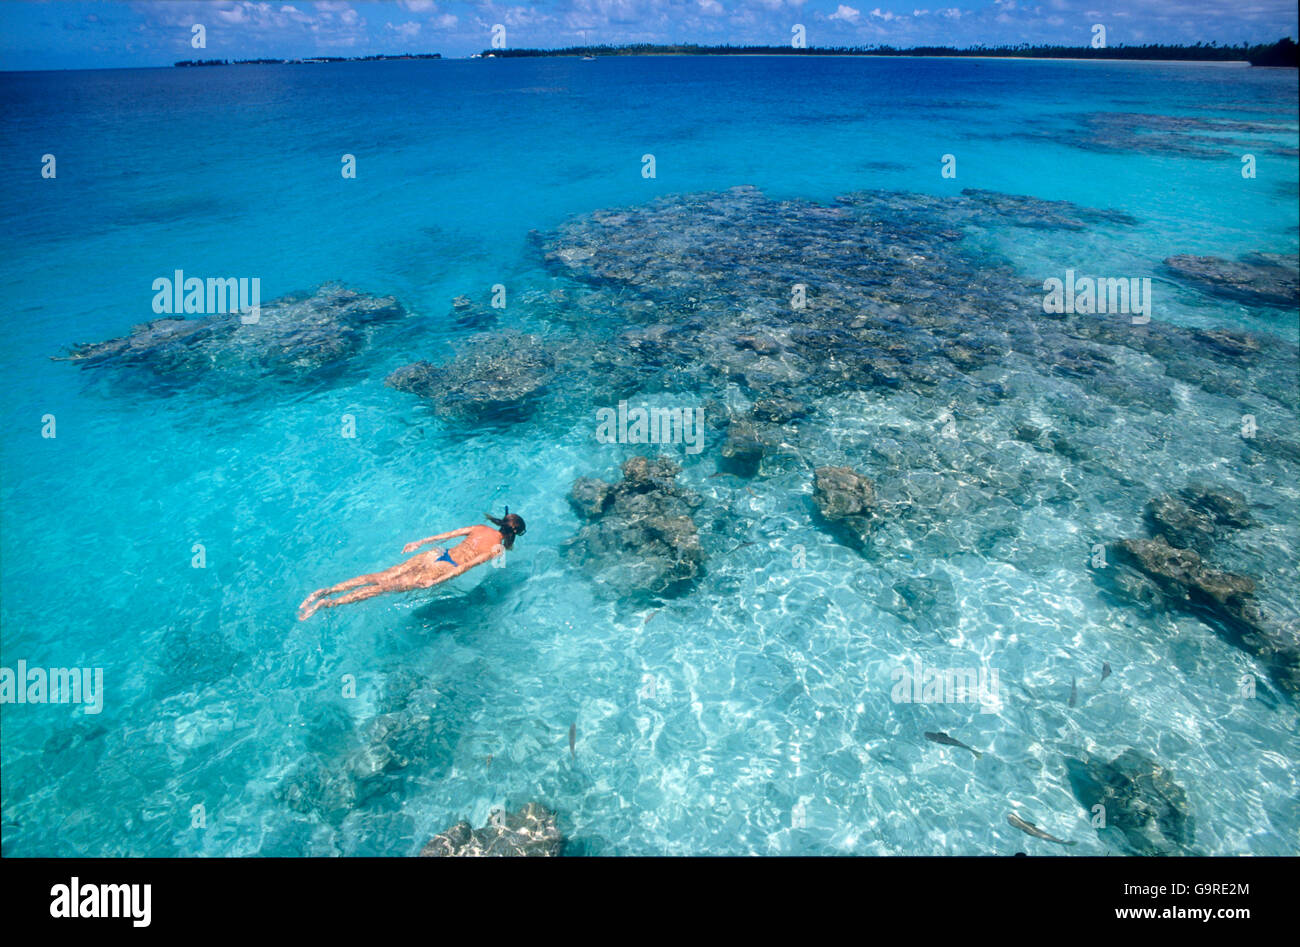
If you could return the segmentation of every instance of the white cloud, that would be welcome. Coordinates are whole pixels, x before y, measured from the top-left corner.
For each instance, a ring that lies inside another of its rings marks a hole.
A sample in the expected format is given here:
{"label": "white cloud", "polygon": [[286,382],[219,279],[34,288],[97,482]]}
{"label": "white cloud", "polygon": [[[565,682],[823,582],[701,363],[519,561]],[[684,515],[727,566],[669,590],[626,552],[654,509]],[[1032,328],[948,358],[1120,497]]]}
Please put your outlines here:
{"label": "white cloud", "polygon": [[[210,22],[236,28],[224,31],[227,36],[236,38],[249,56],[272,44],[289,43],[307,53],[332,47],[356,47],[368,42],[366,22],[349,3],[320,0],[302,9],[295,5],[245,0],[227,0],[219,4],[189,4],[183,3],[141,4],[135,7],[145,13],[151,29],[174,30],[180,47],[189,50],[189,26],[209,18]],[[209,46],[213,47],[214,35],[209,31]]]}
{"label": "white cloud", "polygon": [[834,13],[829,15],[828,19],[833,20],[840,20],[852,23],[856,23],[860,16],[860,10],[844,5],[839,5]]}
{"label": "white cloud", "polygon": [[413,21],[409,21],[398,25],[389,22],[385,24],[385,30],[393,32],[399,39],[412,39],[419,34],[421,27],[420,23]]}

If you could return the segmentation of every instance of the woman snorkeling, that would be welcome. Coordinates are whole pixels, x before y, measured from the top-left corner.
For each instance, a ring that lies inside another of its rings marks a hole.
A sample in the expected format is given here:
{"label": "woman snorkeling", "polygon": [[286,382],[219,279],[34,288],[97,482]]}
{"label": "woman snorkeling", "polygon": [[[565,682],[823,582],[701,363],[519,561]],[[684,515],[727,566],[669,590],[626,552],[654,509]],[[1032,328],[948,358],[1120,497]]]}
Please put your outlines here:
{"label": "woman snorkeling", "polygon": [[[424,552],[381,572],[359,576],[330,587],[316,590],[299,606],[298,620],[305,620],[322,607],[331,607],[363,600],[388,592],[399,592],[430,588],[461,574],[512,549],[515,538],[524,534],[526,527],[523,519],[516,514],[511,514],[507,505],[503,518],[485,516],[496,528],[480,525],[462,528],[409,543],[403,549],[403,553],[411,553],[426,544],[456,537],[465,537],[461,542],[447,549],[436,549]],[[339,592],[348,592],[336,598],[324,598]]]}

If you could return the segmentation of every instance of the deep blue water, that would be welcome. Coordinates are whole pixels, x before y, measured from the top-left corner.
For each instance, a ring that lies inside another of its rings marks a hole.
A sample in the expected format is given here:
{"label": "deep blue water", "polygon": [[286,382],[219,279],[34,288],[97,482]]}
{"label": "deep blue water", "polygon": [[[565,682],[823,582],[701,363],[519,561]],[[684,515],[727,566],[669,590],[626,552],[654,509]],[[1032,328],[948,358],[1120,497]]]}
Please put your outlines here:
{"label": "deep blue water", "polygon": [[[1186,615],[1139,618],[1100,596],[1085,567],[1091,538],[1132,534],[1144,499],[1201,472],[1273,510],[1253,567],[1276,608],[1294,613],[1295,482],[1238,469],[1196,416],[1159,447],[1113,433],[1151,489],[1086,496],[1087,516],[1025,517],[1023,549],[997,559],[956,552],[940,565],[957,594],[957,617],[922,645],[907,622],[881,608],[871,565],[809,522],[807,474],[754,482],[755,545],[712,565],[707,583],[654,611],[602,595],[559,551],[579,525],[565,498],[577,476],[611,477],[632,448],[596,443],[589,415],[454,432],[383,378],[414,359],[442,360],[467,333],[448,318],[451,298],[509,286],[506,326],[539,318],[528,293],[552,285],[528,236],[578,215],[676,194],[754,184],[772,197],[818,201],[870,187],[949,196],[968,186],[1129,212],[1139,225],[1064,234],[987,224],[973,239],[1035,280],[1064,271],[1147,276],[1171,253],[1297,252],[1295,72],[1215,65],[861,59],[633,58],[356,64],[0,74],[4,343],[0,353],[0,628],[4,664],[103,667],[107,700],[98,717],[62,705],[3,708],[4,855],[410,854],[451,823],[536,800],[557,811],[576,853],[1005,854],[1035,843],[1005,824],[1011,801],[1087,855],[1106,852],[1066,780],[1062,754],[1144,748],[1169,766],[1186,792],[1203,854],[1295,854],[1299,837],[1296,707],[1284,699],[1244,701],[1225,683],[1257,664]],[[399,299],[415,316],[356,359],[344,384],[158,394],[48,357],[153,318],[151,282],[179,268],[196,275],[258,275],[264,300],[331,281]],[[476,521],[507,503],[529,519],[515,562],[473,590],[377,599],[297,623],[293,610],[310,589],[398,562],[404,542]],[[339,770],[371,718],[400,704],[430,718],[416,760],[329,817],[287,807],[279,787],[310,755]],[[1185,116],[1271,124],[1234,134],[1227,158],[1076,147],[1080,119],[1105,113]],[[967,660],[997,666],[1007,697],[998,714],[945,706],[920,716],[889,701],[890,668],[917,658],[947,666]],[[1296,312],[1244,306],[1162,282],[1156,319],[1188,326],[1225,325],[1297,341]],[[825,464],[857,433],[916,415],[906,391],[891,399],[828,402]],[[717,456],[677,452],[692,488],[714,497]],[[921,730],[947,730],[990,752],[980,760],[924,742]],[[779,542],[808,547],[808,571],[790,576]],[[1241,141],[1258,154],[1258,177],[1240,176]],[[44,153],[57,155],[57,179],[40,178]],[[340,177],[342,154],[357,156],[356,180]],[[337,436],[343,414],[356,417],[357,438]],[[957,156],[957,179],[939,176],[945,153]],[[1278,414],[1279,435],[1295,437],[1295,415]],[[1072,675],[1087,700],[1065,707]],[[194,544],[205,546],[206,569],[191,568]],[[357,697],[342,697],[343,675],[356,676]],[[659,683],[653,699],[639,693],[647,672]],[[57,437],[40,436],[46,414],[57,418]],[[655,155],[657,177],[640,174],[645,153]],[[1098,685],[1101,660],[1117,673]]]}

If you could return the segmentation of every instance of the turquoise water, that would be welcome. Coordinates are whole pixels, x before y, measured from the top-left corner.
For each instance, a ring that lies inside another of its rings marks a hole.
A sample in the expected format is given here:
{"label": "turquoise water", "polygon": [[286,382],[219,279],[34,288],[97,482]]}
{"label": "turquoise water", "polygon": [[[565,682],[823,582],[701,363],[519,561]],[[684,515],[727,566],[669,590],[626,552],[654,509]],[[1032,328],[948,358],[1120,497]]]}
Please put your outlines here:
{"label": "turquoise water", "polygon": [[[408,855],[450,824],[535,800],[555,810],[576,854],[1006,854],[1036,844],[1005,824],[1011,801],[1087,855],[1108,852],[1070,790],[1061,758],[1087,750],[1109,759],[1132,745],[1157,755],[1186,790],[1202,854],[1295,854],[1300,837],[1295,706],[1283,698],[1243,702],[1224,681],[1259,671],[1254,661],[1185,615],[1140,618],[1101,597],[1086,568],[1091,542],[1135,533],[1142,502],[1202,472],[1270,509],[1256,558],[1231,565],[1265,578],[1270,603],[1294,615],[1295,487],[1288,470],[1244,472],[1198,428],[1128,456],[1144,488],[1088,494],[1075,516],[1026,512],[1016,554],[984,557],[962,547],[933,563],[951,581],[958,608],[929,637],[881,606],[877,568],[812,524],[808,472],[782,471],[742,487],[716,477],[717,455],[676,453],[691,489],[750,518],[743,551],[713,550],[707,578],[688,595],[655,605],[604,593],[560,549],[580,526],[565,497],[578,476],[611,478],[634,447],[597,443],[589,411],[464,431],[383,382],[390,371],[416,360],[443,361],[469,334],[449,317],[451,298],[509,287],[503,325],[538,328],[552,280],[530,238],[578,215],[676,194],[754,185],[773,198],[821,202],[872,187],[948,196],[972,187],[1129,212],[1138,225],[1064,233],[981,223],[969,239],[1035,281],[1065,270],[1127,276],[1155,274],[1166,255],[1297,252],[1295,72],[1227,66],[930,60],[669,58],[353,64],[0,75],[0,168],[6,181],[0,468],[0,623],[4,664],[103,667],[107,699],[98,717],[61,705],[3,709],[4,855]],[[76,343],[111,338],[153,317],[151,282],[174,272],[260,276],[263,301],[332,280],[399,300],[414,314],[357,357],[341,383],[171,393],[49,359]],[[374,600],[297,623],[294,608],[311,589],[398,562],[405,542],[472,522],[508,503],[530,526],[510,564],[463,590]],[[369,781],[337,809],[305,813],[284,803],[283,784],[313,758],[325,774],[344,772],[376,716],[398,711],[415,720],[410,762]],[[1078,147],[1084,117],[1137,113],[1250,122],[1220,158]],[[898,706],[889,700],[891,667],[917,658],[942,666],[992,662],[1008,692],[1002,711]],[[903,391],[890,399],[841,394],[827,400],[818,465],[860,461],[858,439],[925,414]],[[1185,326],[1225,325],[1297,341],[1295,311],[1247,307],[1163,282],[1157,319]],[[979,761],[925,742],[922,730],[945,730],[990,753]],[[808,570],[788,573],[790,543],[808,548]],[[1240,176],[1241,143],[1258,155],[1258,177]],[[1277,413],[1277,434],[1295,437],[1295,413]],[[42,154],[57,155],[57,179],[39,177]],[[340,177],[341,155],[357,156],[356,180]],[[940,177],[941,155],[956,155],[957,179]],[[1087,700],[1065,707],[1072,675]],[[342,416],[355,417],[357,437],[339,437]],[[45,414],[57,418],[57,438],[40,436]],[[1095,679],[1103,659],[1116,670],[1103,688]],[[657,177],[641,176],[644,154],[655,155]]]}

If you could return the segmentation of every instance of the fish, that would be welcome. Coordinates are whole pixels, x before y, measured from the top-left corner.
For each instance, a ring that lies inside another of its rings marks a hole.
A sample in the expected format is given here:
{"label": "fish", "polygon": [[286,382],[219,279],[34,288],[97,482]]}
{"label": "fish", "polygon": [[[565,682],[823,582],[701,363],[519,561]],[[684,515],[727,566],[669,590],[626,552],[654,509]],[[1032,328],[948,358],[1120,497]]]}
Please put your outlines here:
{"label": "fish", "polygon": [[1040,829],[1033,823],[1023,819],[1013,813],[1008,813],[1007,822],[1012,826],[1031,836],[1047,841],[1063,845],[1070,846],[1077,844],[1073,841],[1067,841],[1056,837]]}
{"label": "fish", "polygon": [[751,541],[741,543],[729,551],[728,555],[729,554],[743,548],[750,546],[755,545],[755,542]]}
{"label": "fish", "polygon": [[1109,664],[1104,662],[1101,673],[1100,680],[1103,681],[1109,676],[1113,673]]}
{"label": "fish", "polygon": [[976,758],[980,758],[982,753],[943,732],[925,732],[924,735],[926,739],[939,744],[967,749],[974,754]]}
{"label": "fish", "polygon": [[711,479],[723,476],[727,476],[731,474],[725,471],[720,471],[710,475],[705,479]]}
{"label": "fish", "polygon": [[1077,683],[1076,678],[1072,676],[1072,681],[1069,699],[1068,702],[1068,706],[1072,708],[1076,706],[1078,697],[1077,690]]}
{"label": "fish", "polygon": [[576,721],[571,724],[569,731],[569,744],[572,758],[576,760],[576,753],[575,749],[576,739]]}
{"label": "fish", "polygon": [[651,611],[645,618],[643,621],[643,627],[648,624],[651,619],[658,613],[658,609]]}
{"label": "fish", "polygon": [[487,768],[491,766],[493,759],[493,755],[489,754],[486,758],[486,762]]}

